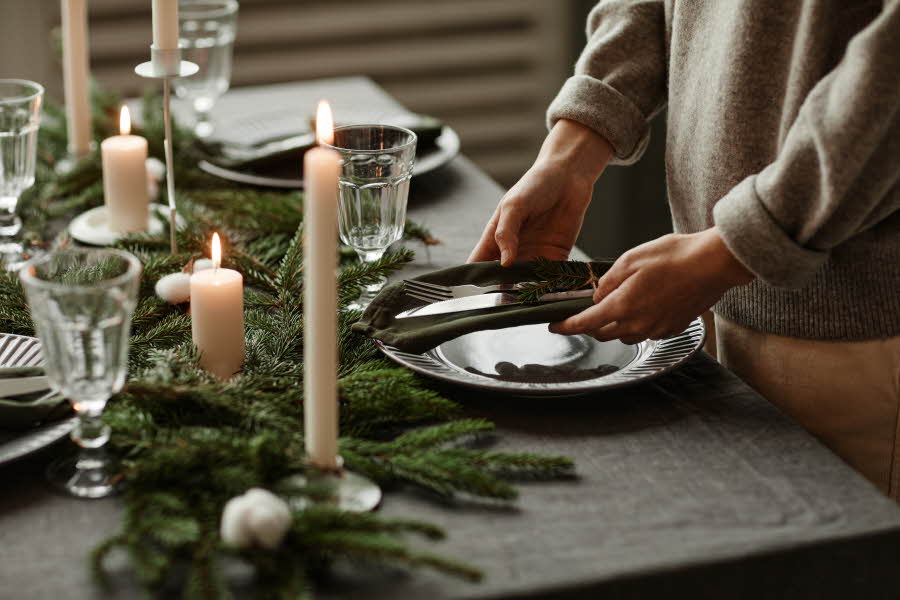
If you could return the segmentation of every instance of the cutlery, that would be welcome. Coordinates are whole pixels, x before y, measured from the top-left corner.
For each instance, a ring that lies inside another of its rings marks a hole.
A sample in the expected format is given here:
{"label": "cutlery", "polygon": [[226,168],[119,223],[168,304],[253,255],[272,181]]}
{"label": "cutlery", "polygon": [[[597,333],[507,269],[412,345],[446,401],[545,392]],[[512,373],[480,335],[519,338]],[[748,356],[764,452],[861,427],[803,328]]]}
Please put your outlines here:
{"label": "cutlery", "polygon": [[[462,312],[504,306],[524,304],[515,293],[500,293],[491,293],[433,302],[420,308],[402,313],[395,318],[399,319],[457,312]],[[545,294],[539,297],[535,302],[542,303],[581,298],[589,298],[594,294],[592,289]]]}
{"label": "cutlery", "polygon": [[487,286],[466,285],[446,286],[414,280],[404,280],[404,290],[409,296],[429,302],[433,302],[479,295],[495,292],[513,291],[519,288],[522,284],[499,284]]}

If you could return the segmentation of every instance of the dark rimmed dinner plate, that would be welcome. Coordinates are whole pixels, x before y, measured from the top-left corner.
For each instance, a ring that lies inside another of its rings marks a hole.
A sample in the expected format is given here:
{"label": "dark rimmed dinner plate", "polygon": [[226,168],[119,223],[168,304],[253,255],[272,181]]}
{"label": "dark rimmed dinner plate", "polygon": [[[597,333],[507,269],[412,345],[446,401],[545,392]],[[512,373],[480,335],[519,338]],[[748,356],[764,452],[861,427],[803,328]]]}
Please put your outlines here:
{"label": "dark rimmed dinner plate", "polygon": [[547,324],[527,325],[505,329],[474,332],[444,343],[422,354],[405,353],[376,340],[379,349],[396,362],[421,374],[450,383],[520,396],[572,396],[639,383],[668,372],[682,364],[701,348],[705,339],[705,329],[702,319],[698,317],[680,334],[660,341],[648,340],[631,346],[618,341],[600,342],[586,335],[566,336],[549,333]]}
{"label": "dark rimmed dinner plate", "polygon": [[[265,187],[292,189],[303,189],[303,180],[299,177],[292,177],[285,173],[279,172],[259,172],[231,169],[203,160],[198,165],[200,169],[212,175],[234,182]],[[445,125],[442,129],[441,135],[436,138],[434,148],[416,155],[413,171],[413,177],[433,171],[445,165],[458,155],[460,148],[460,139],[455,130]],[[295,169],[299,172],[299,166]]]}

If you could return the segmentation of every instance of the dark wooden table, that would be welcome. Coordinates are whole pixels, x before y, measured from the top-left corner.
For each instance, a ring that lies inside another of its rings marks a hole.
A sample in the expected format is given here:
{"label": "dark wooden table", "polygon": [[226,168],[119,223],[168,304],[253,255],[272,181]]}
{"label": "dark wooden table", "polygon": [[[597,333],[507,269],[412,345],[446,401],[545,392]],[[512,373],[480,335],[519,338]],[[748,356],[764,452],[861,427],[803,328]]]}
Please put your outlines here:
{"label": "dark wooden table", "polygon": [[[447,387],[445,394],[465,404],[468,413],[497,422],[496,448],[568,455],[577,461],[578,480],[523,484],[521,499],[512,507],[461,503],[449,507],[415,491],[388,494],[380,510],[384,515],[420,518],[445,526],[451,537],[431,549],[483,566],[488,578],[477,586],[434,574],[346,567],[323,591],[327,598],[658,598],[900,598],[900,509],[797,426],[705,354],[676,372],[650,383],[576,399],[524,400]],[[117,528],[121,514],[118,500],[81,501],[53,494],[43,482],[43,468],[59,447],[0,469],[0,599],[133,597],[137,592],[123,556],[114,558],[116,589],[107,597],[91,584],[86,558],[90,548]],[[445,244],[420,253],[411,273],[462,263],[503,190],[462,156],[443,170],[413,181],[409,217],[430,227]],[[222,118],[255,102],[262,93],[271,106],[308,106],[321,96],[334,98],[336,107],[361,101],[385,115],[400,108],[367,80],[353,79],[234,93],[220,107]],[[237,576],[239,596],[253,588]]]}

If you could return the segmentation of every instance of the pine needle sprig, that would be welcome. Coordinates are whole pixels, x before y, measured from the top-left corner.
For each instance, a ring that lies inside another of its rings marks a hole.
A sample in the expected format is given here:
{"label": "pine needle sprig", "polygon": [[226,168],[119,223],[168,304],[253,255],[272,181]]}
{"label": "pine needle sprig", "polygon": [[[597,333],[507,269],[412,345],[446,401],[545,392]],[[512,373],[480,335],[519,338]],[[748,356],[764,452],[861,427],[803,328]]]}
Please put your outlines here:
{"label": "pine needle sprig", "polygon": [[554,261],[541,257],[532,262],[533,280],[522,284],[517,293],[519,298],[525,303],[536,302],[543,294],[587,289],[595,285],[601,275],[609,268],[605,265],[580,261]]}

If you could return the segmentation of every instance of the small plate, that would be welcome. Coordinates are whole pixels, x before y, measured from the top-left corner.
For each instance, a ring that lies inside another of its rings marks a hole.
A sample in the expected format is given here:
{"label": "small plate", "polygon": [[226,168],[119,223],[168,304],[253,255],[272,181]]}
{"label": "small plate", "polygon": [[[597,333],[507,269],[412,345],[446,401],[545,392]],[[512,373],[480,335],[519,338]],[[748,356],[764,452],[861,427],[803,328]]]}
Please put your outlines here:
{"label": "small plate", "polygon": [[[303,189],[303,178],[286,177],[273,174],[257,173],[226,168],[204,160],[198,164],[200,169],[210,174],[227,180],[250,185],[269,187],[293,189]],[[414,177],[433,171],[448,163],[457,156],[460,150],[460,139],[455,130],[445,125],[440,136],[435,141],[435,148],[423,153],[417,153],[412,173]],[[297,169],[299,174],[301,160],[298,154]]]}
{"label": "small plate", "polygon": [[638,383],[660,375],[678,367],[702,347],[705,337],[703,320],[699,317],[680,335],[658,341],[648,340],[635,345],[628,345],[618,341],[600,342],[586,335],[566,336],[549,333],[546,324],[527,325],[505,329],[474,332],[449,341],[427,352],[420,354],[405,353],[376,340],[376,344],[389,358],[419,373],[448,382],[488,390],[501,391],[521,396],[571,396]]}
{"label": "small plate", "polygon": [[[109,246],[114,244],[126,234],[109,230],[108,224],[106,206],[104,205],[89,210],[79,215],[71,221],[68,227],[69,234],[76,240],[86,244],[100,246]],[[155,203],[151,203],[149,207],[148,233],[156,235],[165,231],[166,220],[160,218],[157,213],[168,215],[170,207]],[[178,225],[183,224],[179,216]]]}
{"label": "small plate", "polygon": [[[67,436],[75,425],[77,418],[73,417],[37,427],[28,431],[0,432],[0,464],[4,464],[46,447]],[[38,366],[42,363],[39,340],[35,338],[10,334],[0,333],[0,367],[15,367]]]}

